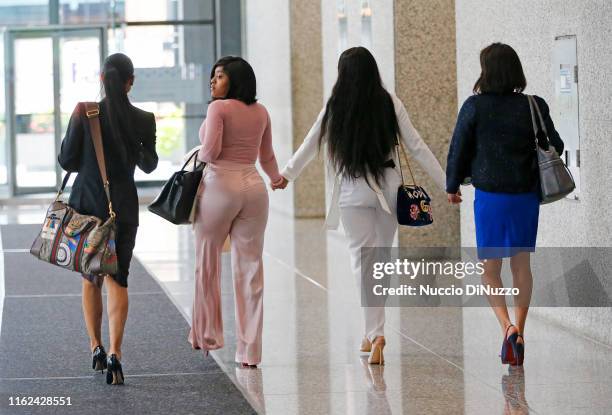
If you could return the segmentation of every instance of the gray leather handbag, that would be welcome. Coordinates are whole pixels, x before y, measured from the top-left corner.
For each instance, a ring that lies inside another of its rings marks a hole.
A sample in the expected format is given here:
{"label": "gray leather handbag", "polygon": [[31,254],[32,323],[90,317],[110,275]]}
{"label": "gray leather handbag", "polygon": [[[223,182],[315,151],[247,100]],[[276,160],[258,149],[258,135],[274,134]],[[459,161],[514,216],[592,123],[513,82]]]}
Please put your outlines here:
{"label": "gray leather handbag", "polygon": [[[551,145],[546,127],[538,105],[533,96],[527,95],[529,103],[534,131],[539,173],[541,194],[541,198],[540,204],[546,204],[554,202],[563,198],[575,190],[575,183],[569,170],[563,161],[557,153],[555,148]],[[535,113],[537,113],[542,130],[545,134],[548,146],[548,150],[542,149],[538,143],[538,130]]]}

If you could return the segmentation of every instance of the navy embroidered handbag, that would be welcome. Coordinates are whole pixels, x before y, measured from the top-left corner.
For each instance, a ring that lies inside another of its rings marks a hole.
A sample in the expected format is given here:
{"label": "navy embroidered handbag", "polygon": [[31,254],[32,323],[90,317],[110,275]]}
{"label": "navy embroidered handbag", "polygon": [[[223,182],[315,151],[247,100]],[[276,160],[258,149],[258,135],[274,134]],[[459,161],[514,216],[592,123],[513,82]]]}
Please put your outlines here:
{"label": "navy embroidered handbag", "polygon": [[[433,223],[433,219],[431,205],[431,199],[423,187],[417,185],[410,167],[404,147],[399,139],[396,147],[396,151],[400,167],[399,165],[402,180],[402,184],[399,186],[397,196],[397,217],[399,225],[414,226],[424,226]],[[413,184],[409,185],[405,184],[398,147],[400,147],[404,156],[406,164],[411,176]]]}

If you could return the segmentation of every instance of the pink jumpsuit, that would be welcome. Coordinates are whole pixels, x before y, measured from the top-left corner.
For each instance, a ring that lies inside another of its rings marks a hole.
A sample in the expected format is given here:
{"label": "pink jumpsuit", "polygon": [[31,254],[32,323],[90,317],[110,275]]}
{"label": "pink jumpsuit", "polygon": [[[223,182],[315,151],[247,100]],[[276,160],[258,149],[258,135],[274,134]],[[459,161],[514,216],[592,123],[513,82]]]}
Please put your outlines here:
{"label": "pink jumpsuit", "polygon": [[208,163],[199,189],[195,220],[196,282],[191,331],[189,335],[189,341],[195,349],[215,350],[224,346],[220,285],[221,253],[226,236],[230,235],[235,301],[237,347],[235,361],[258,365],[261,360],[263,309],[263,271],[262,256],[265,230],[268,216],[268,195],[265,183],[254,166],[258,156],[260,164],[273,183],[280,179],[277,163],[272,146],[270,118],[265,107],[257,103],[249,105],[234,99],[213,101],[209,106],[207,117],[200,129],[201,149],[198,158]]}

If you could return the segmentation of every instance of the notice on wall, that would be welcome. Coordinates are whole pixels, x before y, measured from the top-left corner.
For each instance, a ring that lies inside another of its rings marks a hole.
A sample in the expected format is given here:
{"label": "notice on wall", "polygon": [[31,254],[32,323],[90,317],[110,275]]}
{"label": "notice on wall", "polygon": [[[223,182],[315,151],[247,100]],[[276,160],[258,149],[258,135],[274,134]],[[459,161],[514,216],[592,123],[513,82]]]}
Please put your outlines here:
{"label": "notice on wall", "polygon": [[573,66],[568,64],[561,64],[559,73],[560,77],[559,92],[561,94],[572,94],[572,85],[574,81],[573,76]]}
{"label": "notice on wall", "polygon": [[176,102],[194,104],[202,104],[204,101],[204,88],[207,83],[204,79],[203,74],[203,68],[201,64],[191,63],[173,67],[145,68],[135,68],[135,80],[134,87],[130,93],[131,101],[138,102]]}

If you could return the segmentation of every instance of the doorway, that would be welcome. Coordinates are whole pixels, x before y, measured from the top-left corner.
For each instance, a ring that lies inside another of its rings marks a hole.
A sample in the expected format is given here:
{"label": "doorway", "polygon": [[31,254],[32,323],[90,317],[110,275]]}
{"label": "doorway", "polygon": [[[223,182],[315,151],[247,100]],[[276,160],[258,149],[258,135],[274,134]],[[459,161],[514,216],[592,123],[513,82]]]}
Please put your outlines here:
{"label": "doorway", "polygon": [[8,29],[5,33],[5,54],[7,129],[8,181],[10,194],[17,195],[57,191],[63,176],[61,168],[57,162],[57,156],[72,112],[78,101],[99,100],[101,88],[99,73],[107,49],[106,28],[101,26],[51,27],[41,28]]}

